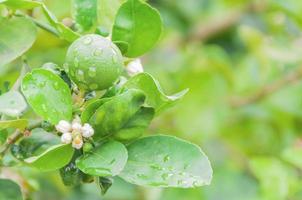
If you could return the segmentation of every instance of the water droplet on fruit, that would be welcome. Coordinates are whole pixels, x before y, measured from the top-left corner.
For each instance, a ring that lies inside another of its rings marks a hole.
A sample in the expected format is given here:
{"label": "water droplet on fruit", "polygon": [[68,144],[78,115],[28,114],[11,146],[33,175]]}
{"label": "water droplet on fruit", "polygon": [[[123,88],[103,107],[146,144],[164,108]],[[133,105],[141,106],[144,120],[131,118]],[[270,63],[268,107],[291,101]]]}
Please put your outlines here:
{"label": "water droplet on fruit", "polygon": [[116,57],[117,53],[116,50],[113,48],[112,49],[113,55],[115,55]]}
{"label": "water droplet on fruit", "polygon": [[90,44],[92,42],[92,38],[88,36],[85,38],[84,37],[83,43],[86,45]]}
{"label": "water droplet on fruit", "polygon": [[76,57],[74,60],[74,65],[77,69],[79,66],[79,61]]}
{"label": "water droplet on fruit", "polygon": [[92,90],[94,90],[98,88],[98,85],[95,83],[91,84],[90,83],[89,88]]}
{"label": "water droplet on fruit", "polygon": [[116,55],[112,55],[112,61],[115,65],[117,62],[117,56]]}
{"label": "water droplet on fruit", "polygon": [[91,77],[95,77],[96,75],[96,67],[90,67],[88,71],[88,75]]}
{"label": "water droplet on fruit", "polygon": [[57,82],[54,83],[54,87],[57,91],[59,88],[59,83]]}
{"label": "water droplet on fruit", "polygon": [[42,81],[38,83],[39,88],[40,87],[44,87],[45,86],[45,82],[43,81]]}
{"label": "water droplet on fruit", "polygon": [[103,53],[103,49],[99,48],[95,50],[93,55],[96,56],[101,56]]}
{"label": "water droplet on fruit", "polygon": [[163,158],[164,162],[168,162],[170,160],[170,156],[168,155],[167,155]]}
{"label": "water droplet on fruit", "polygon": [[76,76],[79,81],[83,81],[84,79],[84,72],[82,70],[78,70],[77,72],[76,70]]}

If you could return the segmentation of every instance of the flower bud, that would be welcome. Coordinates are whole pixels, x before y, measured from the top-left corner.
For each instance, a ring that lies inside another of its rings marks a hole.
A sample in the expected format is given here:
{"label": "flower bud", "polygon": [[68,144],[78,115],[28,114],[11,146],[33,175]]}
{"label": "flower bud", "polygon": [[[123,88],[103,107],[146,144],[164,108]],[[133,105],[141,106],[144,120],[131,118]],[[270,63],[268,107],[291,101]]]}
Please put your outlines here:
{"label": "flower bud", "polygon": [[94,130],[91,126],[91,125],[87,123],[86,122],[82,128],[82,133],[83,137],[88,138],[92,136],[93,136],[94,132]]}
{"label": "flower bud", "polygon": [[78,149],[82,148],[83,144],[83,141],[81,136],[79,135],[78,135],[73,139],[72,143],[72,147]]}
{"label": "flower bud", "polygon": [[72,123],[72,127],[73,131],[80,132],[81,132],[82,127],[80,118],[77,116],[73,119]]}
{"label": "flower bud", "polygon": [[66,132],[62,134],[64,135],[61,136],[61,142],[66,144],[70,144],[72,140],[72,136],[70,132]]}
{"label": "flower bud", "polygon": [[69,122],[64,120],[60,120],[62,121],[58,121],[60,122],[55,126],[57,131],[63,133],[70,132],[71,130],[71,126]]}
{"label": "flower bud", "polygon": [[82,128],[81,124],[77,122],[73,123],[72,124],[72,130],[76,132],[81,132]]}
{"label": "flower bud", "polygon": [[126,65],[126,70],[130,76],[133,76],[139,73],[142,73],[144,71],[140,59],[136,59],[128,63],[127,67]]}

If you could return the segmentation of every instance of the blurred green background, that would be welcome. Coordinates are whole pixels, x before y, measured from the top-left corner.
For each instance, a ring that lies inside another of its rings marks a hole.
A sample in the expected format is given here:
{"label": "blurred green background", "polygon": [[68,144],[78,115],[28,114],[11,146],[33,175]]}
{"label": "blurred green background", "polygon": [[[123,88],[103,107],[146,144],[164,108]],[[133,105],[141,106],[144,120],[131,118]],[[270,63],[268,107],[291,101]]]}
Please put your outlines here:
{"label": "blurred green background", "polygon": [[[146,71],[152,74],[160,81],[166,93],[171,94],[186,88],[190,88],[189,92],[181,102],[154,120],[146,134],[163,133],[177,136],[191,141],[201,146],[210,159],[214,172],[212,184],[201,188],[189,189],[161,189],[137,187],[116,178],[114,185],[105,196],[101,197],[100,192],[96,185],[90,184],[74,188],[64,187],[57,173],[43,174],[27,169],[16,169],[24,178],[24,187],[33,192],[34,199],[53,200],[92,200],[97,199],[114,200],[302,200],[302,81],[302,34],[302,0],[260,0],[256,1],[240,0],[150,0],[149,3],[160,11],[164,21],[164,32],[159,42],[153,50],[141,58]],[[62,66],[68,44],[39,29],[39,36],[33,47],[26,55],[30,67],[39,67],[46,62],[53,62]],[[4,89],[13,83],[20,71],[20,59],[0,69],[0,89]],[[100,0],[100,24],[106,27],[110,26],[110,20],[115,13],[121,0]],[[71,16],[71,1],[49,0],[45,2],[49,8],[61,20]],[[37,9],[33,14],[36,18],[42,18],[41,10]]]}

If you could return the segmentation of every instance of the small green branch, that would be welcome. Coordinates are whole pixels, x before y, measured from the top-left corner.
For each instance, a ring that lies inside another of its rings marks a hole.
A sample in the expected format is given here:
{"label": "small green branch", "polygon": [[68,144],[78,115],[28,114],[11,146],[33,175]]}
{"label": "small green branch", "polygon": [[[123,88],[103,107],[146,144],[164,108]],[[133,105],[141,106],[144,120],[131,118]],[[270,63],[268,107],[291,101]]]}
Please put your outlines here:
{"label": "small green branch", "polygon": [[27,17],[29,18],[39,27],[44,30],[58,37],[59,37],[59,34],[57,30],[49,25],[45,23],[39,21],[31,17]]}
{"label": "small green branch", "polygon": [[34,24],[35,22],[35,26],[36,25],[40,28],[58,37],[59,37],[59,32],[54,28],[48,24],[37,20],[34,18],[30,16],[18,13],[19,14],[15,14],[15,16],[24,17],[25,17],[33,21]]}
{"label": "small green branch", "polygon": [[2,159],[5,154],[10,147],[10,146],[16,142],[21,138],[24,136],[28,135],[30,132],[32,130],[41,126],[41,121],[38,121],[28,126],[26,130],[23,131],[17,130],[11,135],[7,138],[6,143],[3,145],[1,150],[0,151],[0,159]]}

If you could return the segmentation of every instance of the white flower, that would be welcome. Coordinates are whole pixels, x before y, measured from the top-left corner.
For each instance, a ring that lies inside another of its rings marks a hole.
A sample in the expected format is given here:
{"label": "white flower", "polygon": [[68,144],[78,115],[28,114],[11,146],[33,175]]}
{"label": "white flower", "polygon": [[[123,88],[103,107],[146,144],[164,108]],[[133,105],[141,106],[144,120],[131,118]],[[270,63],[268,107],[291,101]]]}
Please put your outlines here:
{"label": "white flower", "polygon": [[139,73],[142,73],[144,71],[140,59],[136,59],[128,63],[127,67],[126,65],[126,70],[130,76],[133,76]]}
{"label": "white flower", "polygon": [[64,135],[61,136],[61,142],[66,144],[70,144],[72,140],[72,136],[70,132],[66,132],[62,134]]}
{"label": "white flower", "polygon": [[66,133],[71,131],[71,125],[68,121],[62,120],[60,121],[59,122],[56,126],[55,125],[57,131],[62,133]]}
{"label": "white flower", "polygon": [[83,140],[81,136],[82,135],[78,135],[73,139],[72,143],[72,147],[77,149],[81,149],[83,145]]}
{"label": "white flower", "polygon": [[82,133],[83,137],[88,138],[92,136],[93,136],[94,132],[94,130],[91,126],[91,125],[87,123],[86,122],[82,128]]}
{"label": "white flower", "polygon": [[77,116],[76,116],[72,122],[72,126],[71,124],[72,128],[72,130],[77,132],[81,132],[82,127],[80,118]]}

